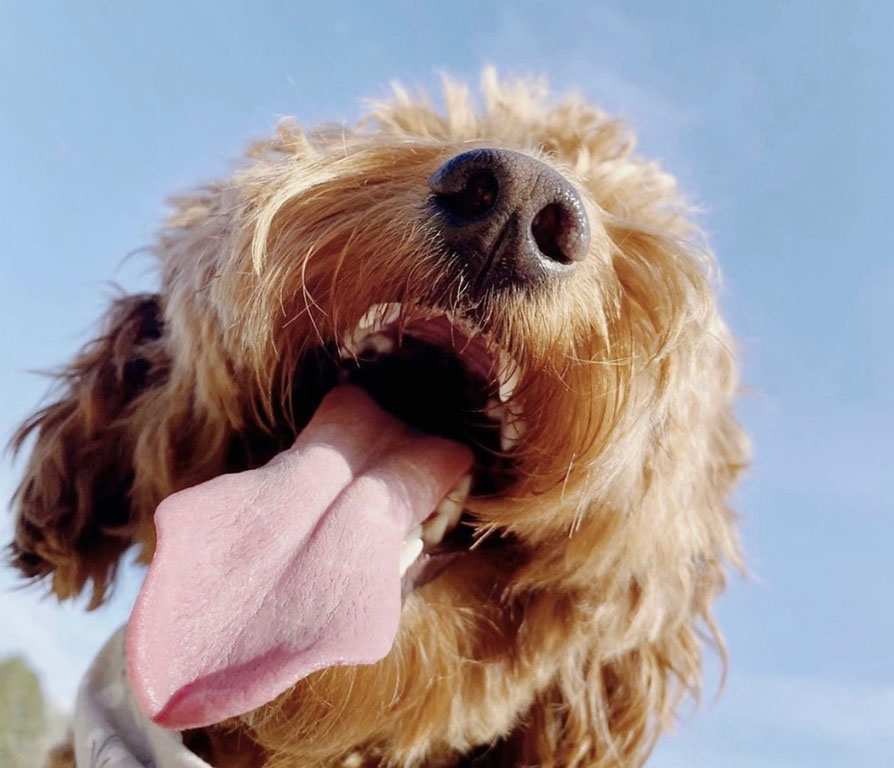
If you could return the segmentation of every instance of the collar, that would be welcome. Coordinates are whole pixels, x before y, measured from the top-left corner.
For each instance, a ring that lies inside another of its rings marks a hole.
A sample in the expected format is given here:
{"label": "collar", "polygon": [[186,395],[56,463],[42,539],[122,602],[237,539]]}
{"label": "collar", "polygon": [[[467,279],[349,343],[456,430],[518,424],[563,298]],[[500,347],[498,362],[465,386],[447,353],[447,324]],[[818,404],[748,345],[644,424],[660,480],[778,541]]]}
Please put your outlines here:
{"label": "collar", "polygon": [[72,720],[72,730],[77,768],[213,768],[185,747],[179,732],[166,730],[151,722],[141,711],[136,703],[128,680],[123,626],[111,638],[94,660],[79,688]]}

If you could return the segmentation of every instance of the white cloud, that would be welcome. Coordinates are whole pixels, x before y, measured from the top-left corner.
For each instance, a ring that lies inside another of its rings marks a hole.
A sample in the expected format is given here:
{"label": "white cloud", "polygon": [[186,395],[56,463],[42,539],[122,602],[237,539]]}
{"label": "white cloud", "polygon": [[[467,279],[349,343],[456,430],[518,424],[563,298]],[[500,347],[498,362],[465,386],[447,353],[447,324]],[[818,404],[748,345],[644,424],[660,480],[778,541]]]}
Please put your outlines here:
{"label": "white cloud", "polygon": [[724,696],[729,698],[729,715],[754,725],[807,734],[820,735],[824,740],[845,745],[862,746],[888,744],[894,749],[894,685],[882,683],[875,685],[818,678],[776,675],[755,676],[736,675],[732,679]]}
{"label": "white cloud", "polygon": [[686,718],[673,733],[661,740],[649,768],[812,768],[839,767],[844,755],[850,756],[853,765],[888,765],[894,755],[894,685],[882,683],[876,685],[817,677],[733,674],[730,678],[718,705],[708,707],[696,717]]}
{"label": "white cloud", "polygon": [[676,97],[669,72],[654,61],[653,26],[635,22],[630,16],[606,4],[551,5],[547,14],[535,3],[526,3],[520,8],[515,5],[503,7],[499,22],[482,46],[488,60],[507,65],[508,74],[546,74],[557,91],[572,87],[583,90],[586,96],[605,109],[628,120],[644,142],[647,154],[668,164],[674,171],[682,172],[688,164],[687,132],[699,118],[695,106]]}
{"label": "white cloud", "polygon": [[817,768],[817,766],[808,760],[800,761],[744,755],[737,755],[721,750],[708,750],[696,748],[682,748],[678,747],[670,749],[659,749],[654,756],[647,764],[649,768]]}

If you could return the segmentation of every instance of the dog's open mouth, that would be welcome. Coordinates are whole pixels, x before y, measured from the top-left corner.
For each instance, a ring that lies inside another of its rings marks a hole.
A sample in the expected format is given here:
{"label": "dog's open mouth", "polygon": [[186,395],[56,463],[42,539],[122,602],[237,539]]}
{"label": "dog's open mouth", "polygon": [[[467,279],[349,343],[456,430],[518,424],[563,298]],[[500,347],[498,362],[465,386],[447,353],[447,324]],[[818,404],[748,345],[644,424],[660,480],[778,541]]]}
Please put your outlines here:
{"label": "dog's open mouth", "polygon": [[300,679],[327,666],[375,663],[391,651],[407,592],[434,578],[455,558],[474,546],[474,519],[463,520],[469,494],[496,493],[511,474],[511,457],[522,428],[516,403],[513,362],[487,337],[441,311],[403,313],[398,305],[376,305],[341,344],[340,381],[324,395],[293,444],[259,467],[212,479],[169,496],[156,510],[157,549],[127,629],[129,672],[137,699],[150,718],[167,727],[184,728],[219,722],[269,702]]}
{"label": "dog's open mouth", "polygon": [[436,506],[429,517],[411,531],[401,545],[400,570],[404,595],[435,578],[453,559],[474,544],[474,523],[464,506],[469,495],[491,495],[499,492],[512,478],[512,455],[525,428],[521,411],[513,398],[517,384],[517,366],[509,355],[475,327],[449,313],[432,310],[403,313],[400,303],[373,305],[340,344],[341,377],[363,388],[378,404],[415,429],[465,444],[474,454],[474,465]]}

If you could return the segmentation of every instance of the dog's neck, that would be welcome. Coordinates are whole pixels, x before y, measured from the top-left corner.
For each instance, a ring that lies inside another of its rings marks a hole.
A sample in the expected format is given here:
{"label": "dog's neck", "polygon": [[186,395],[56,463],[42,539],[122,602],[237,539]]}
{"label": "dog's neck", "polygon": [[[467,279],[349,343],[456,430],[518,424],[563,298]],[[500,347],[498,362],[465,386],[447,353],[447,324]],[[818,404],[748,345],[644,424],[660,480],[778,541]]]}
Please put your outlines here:
{"label": "dog's neck", "polygon": [[268,755],[242,731],[230,728],[216,727],[183,732],[184,745],[212,766],[216,768],[257,768],[265,764]]}
{"label": "dog's neck", "polygon": [[[270,754],[252,740],[246,731],[223,725],[183,732],[183,744],[214,768],[262,768],[270,758]],[[509,768],[518,764],[518,744],[514,742],[516,734],[511,734],[494,744],[476,749],[465,755],[458,756],[452,763],[438,762],[440,768]],[[381,764],[379,758],[373,756],[365,759],[357,751],[345,759],[342,765],[358,768],[378,768]]]}

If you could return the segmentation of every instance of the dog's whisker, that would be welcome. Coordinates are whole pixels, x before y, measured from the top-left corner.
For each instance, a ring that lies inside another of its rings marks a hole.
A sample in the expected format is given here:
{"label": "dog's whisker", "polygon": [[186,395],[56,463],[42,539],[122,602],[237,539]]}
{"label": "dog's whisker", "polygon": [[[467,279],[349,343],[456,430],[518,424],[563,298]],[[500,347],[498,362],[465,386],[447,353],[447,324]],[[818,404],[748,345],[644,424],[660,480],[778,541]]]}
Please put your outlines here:
{"label": "dog's whisker", "polygon": [[576,453],[572,453],[572,454],[563,478],[560,496],[560,499],[564,501],[567,484],[571,474],[572,470],[576,457]]}
{"label": "dog's whisker", "polygon": [[474,540],[470,547],[470,551],[474,551],[483,545],[490,536],[499,530],[499,525],[491,523],[482,527],[477,527],[474,533]]}
{"label": "dog's whisker", "polygon": [[630,365],[634,362],[635,358],[631,357],[604,360],[590,359],[584,359],[570,355],[564,355],[565,358],[571,362],[581,365],[588,365],[610,367],[625,367]]}

